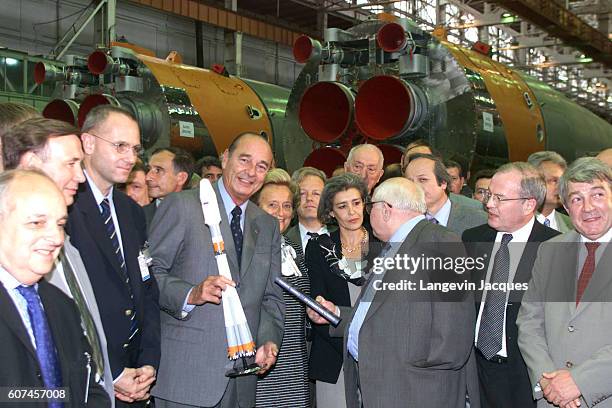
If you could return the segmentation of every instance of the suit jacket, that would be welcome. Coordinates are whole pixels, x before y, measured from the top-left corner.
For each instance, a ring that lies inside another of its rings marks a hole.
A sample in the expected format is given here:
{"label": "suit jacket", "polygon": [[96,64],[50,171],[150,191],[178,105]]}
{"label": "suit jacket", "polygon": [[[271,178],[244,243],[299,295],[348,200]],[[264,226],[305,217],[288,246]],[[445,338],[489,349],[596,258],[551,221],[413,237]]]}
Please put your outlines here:
{"label": "suit jacket", "polygon": [[[109,397],[103,388],[94,381],[95,368],[92,360],[91,373],[87,372],[88,359],[86,353],[91,354],[91,349],[82,329],[79,315],[74,302],[55,287],[42,279],[38,284],[38,293],[41,299],[58,354],[62,374],[63,386],[67,388],[70,395],[70,401],[65,403],[65,407],[84,407],[87,393],[87,407],[110,407]],[[37,356],[25,326],[13,301],[2,284],[0,284],[0,354],[2,365],[0,369],[0,386],[20,388],[29,387],[44,387]],[[20,403],[14,405],[25,408],[42,406],[35,403]]]}
{"label": "suit jacket", "polygon": [[[575,302],[577,277],[582,265],[578,265],[578,253],[580,245],[580,235],[572,230],[541,245],[534,265],[532,278],[520,309],[517,322],[519,329],[518,343],[528,368],[531,381],[534,388],[543,373],[561,369],[568,369],[582,394],[581,401],[583,406],[602,408],[612,407],[612,317],[612,274],[609,269],[612,264],[612,247],[609,243],[598,262],[594,273],[578,306]],[[542,392],[534,392],[534,398],[539,399],[538,407],[553,407],[542,396]]]}
{"label": "suit jacket", "polygon": [[[120,266],[105,228],[100,211],[88,182],[80,184],[75,202],[69,210],[69,219],[66,231],[70,234],[70,241],[79,251],[90,279],[96,297],[106,336],[111,370],[115,379],[127,367],[140,367],[148,364],[158,369],[160,356],[160,331],[158,299],[159,295],[157,284],[154,277],[143,283],[137,259],[138,255],[146,239],[146,227],[141,207],[122,192],[113,188],[113,200],[121,233],[124,257],[130,282],[130,286],[134,299],[130,299],[129,292],[121,276]],[[135,306],[139,332],[135,338],[129,341],[131,320],[128,311]],[[136,356],[130,355],[130,349],[139,350]],[[124,344],[134,345],[126,349]]]}
{"label": "suit jacket", "polygon": [[[506,309],[506,320],[505,327],[507,358],[507,367],[502,367],[506,376],[508,371],[513,371],[513,384],[527,384],[527,368],[520,352],[517,341],[518,331],[516,320],[524,292],[520,290],[513,290],[510,295]],[[481,281],[485,281],[497,232],[487,224],[466,230],[463,234],[462,239],[466,244],[466,248],[471,258],[483,257],[484,261],[484,268],[474,271],[472,276],[478,289],[475,294],[476,304],[476,316],[478,315],[481,305],[480,301],[482,298]],[[529,282],[539,244],[558,235],[557,231],[541,224],[536,220],[529,235],[528,242],[525,246],[514,277],[513,282],[518,283],[525,283]],[[517,390],[515,392],[529,392],[529,390]],[[488,384],[482,384],[485,388]]]}
{"label": "suit jacket", "polygon": [[[165,198],[158,208],[150,230],[151,269],[159,283],[162,327],[162,354],[161,367],[153,393],[156,397],[184,404],[200,406],[215,406],[223,396],[229,380],[224,374],[233,365],[227,357],[227,342],[222,305],[208,303],[196,307],[185,317],[182,312],[189,291],[208,277],[219,274],[213,250],[210,229],[205,225],[198,189],[172,194]],[[281,274],[280,235],[278,221],[249,201],[245,211],[241,267],[238,271],[238,262],[230,227],[218,187],[214,184],[222,219],[221,228],[233,281],[239,282],[238,293],[257,347],[270,340],[280,347],[283,335],[284,317],[284,303],[282,290],[273,281]],[[250,407],[255,405],[256,376],[244,376],[236,379],[239,407]]]}
{"label": "suit jacket", "polygon": [[475,209],[479,210],[483,210],[483,204],[479,201],[466,196],[462,194],[458,194],[450,193],[449,196],[452,202],[456,202],[466,207],[474,208]]}
{"label": "suit jacket", "polygon": [[[104,362],[104,387],[110,398],[111,404],[114,408],[115,403],[113,381],[108,355],[106,338],[97,302],[90,280],[78,250],[69,242],[69,237],[66,237],[64,247],[64,254],[60,252],[60,256],[66,256],[75,274],[93,320],[97,331]],[[49,274],[45,275],[45,279],[71,297],[73,297],[62,275],[58,269],[54,268]]]}
{"label": "suit jacket", "polygon": [[295,225],[291,227],[286,230],[285,235],[290,241],[294,243],[301,248],[303,254],[305,255],[305,252],[306,248],[302,248],[301,237],[299,229],[299,223],[296,223]]}
{"label": "suit jacket", "polygon": [[[388,408],[401,407],[464,408],[468,381],[476,381],[476,374],[468,362],[472,358],[473,326],[475,319],[472,294],[468,292],[453,301],[445,301],[443,293],[418,290],[384,290],[376,292],[359,333],[359,369],[347,350],[348,331],[359,301],[353,309],[340,308],[343,321],[336,329],[330,329],[332,336],[339,332],[344,334],[344,367],[347,407],[360,408],[356,390],[359,383],[364,407]],[[461,245],[450,248],[448,242],[460,243],[458,237],[447,229],[423,220],[416,225],[399,248],[397,254],[412,256],[448,256],[450,250],[455,255],[465,255]],[[404,270],[390,269],[384,275],[383,282],[399,282],[403,279],[414,280],[418,286],[421,279],[426,283],[436,279],[436,271],[417,270],[414,276]],[[480,407],[479,395],[470,395],[471,407]],[[463,277],[450,272],[456,277],[463,281]]]}
{"label": "suit jacket", "polygon": [[146,225],[147,225],[147,230],[150,229],[151,224],[157,209],[156,200],[153,200],[151,203],[143,207],[142,208],[144,213]]}
{"label": "suit jacket", "polygon": [[574,228],[572,223],[570,217],[565,214],[561,213],[560,211],[556,211],[555,216],[558,228],[561,233],[565,233],[573,230]]}
{"label": "suit jacket", "polygon": [[482,210],[482,206],[478,209],[467,206],[457,199],[459,197],[467,198],[462,196],[451,194],[449,198],[451,202],[451,208],[447,225],[447,228],[461,236],[466,229],[472,228],[487,222],[487,214]]}

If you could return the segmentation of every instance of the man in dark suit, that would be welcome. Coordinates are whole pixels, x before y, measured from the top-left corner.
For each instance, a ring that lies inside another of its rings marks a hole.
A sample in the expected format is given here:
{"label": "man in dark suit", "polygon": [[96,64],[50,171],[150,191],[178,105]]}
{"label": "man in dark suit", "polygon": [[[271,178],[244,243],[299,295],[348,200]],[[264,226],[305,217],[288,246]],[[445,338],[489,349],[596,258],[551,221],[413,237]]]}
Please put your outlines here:
{"label": "man in dark suit", "polygon": [[133,116],[128,112],[110,105],[102,105],[91,110],[84,123],[81,137],[83,144],[86,182],[80,185],[74,205],[70,209],[67,230],[75,247],[79,250],[90,278],[98,303],[107,340],[110,363],[118,406],[136,401],[143,406],[148,398],[150,386],[155,379],[160,356],[160,345],[158,291],[157,284],[145,268],[139,268],[138,258],[146,238],[146,226],[141,207],[127,196],[113,187],[115,183],[124,183],[141,150],[139,127]]}
{"label": "man in dark suit", "polygon": [[146,176],[148,191],[149,196],[154,200],[143,208],[147,225],[149,228],[157,208],[163,199],[172,192],[180,192],[188,186],[194,170],[194,161],[192,155],[183,149],[175,147],[157,148],[151,155],[149,162],[149,170]]}
{"label": "man in dark suit", "polygon": [[463,196],[449,193],[451,179],[442,160],[432,155],[417,153],[410,156],[410,160],[405,169],[405,176],[422,187],[425,193],[425,198],[427,206],[427,212],[426,217],[434,222],[446,227],[460,235],[467,229],[486,223],[486,213],[480,209],[462,204],[466,200],[474,201],[476,205],[481,207],[480,203]]}
{"label": "man in dark suit", "polygon": [[[62,121],[42,118],[37,118],[25,121],[9,130],[3,137],[11,142],[3,144],[4,162],[6,169],[37,169],[49,176],[60,189],[68,206],[73,204],[78,187],[85,179],[81,165],[83,153],[78,129]],[[92,357],[97,366],[96,381],[103,385],[110,397],[114,406],[113,378],[110,369],[105,335],[97,303],[90,280],[79,252],[65,236],[64,246],[52,271],[44,278],[60,289],[75,301],[80,314],[85,333],[92,347]]]}
{"label": "man in dark suit", "polygon": [[[373,265],[372,272],[354,308],[339,307],[337,311],[335,305],[319,296],[317,300],[330,310],[339,312],[344,321],[336,328],[330,330],[330,335],[344,335],[344,365],[347,408],[370,407],[406,407],[465,408],[468,383],[476,381],[476,373],[470,370],[469,362],[472,352],[474,311],[472,293],[460,290],[448,296],[440,291],[423,290],[421,284],[442,283],[440,272],[421,267],[411,270],[392,262],[392,267],[387,262],[399,258],[414,258],[429,259],[459,255],[466,257],[457,235],[445,228],[425,220],[426,205],[423,192],[417,184],[403,178],[390,178],[377,187],[369,205],[371,223],[375,236],[388,243]],[[327,322],[309,309],[309,317],[319,325]],[[471,408],[480,407],[478,394],[470,396]],[[444,277],[465,279],[451,270]],[[406,280],[416,285],[411,289],[407,286],[401,286]]]}
{"label": "man in dark suit", "polygon": [[[525,288],[518,284],[528,284],[539,244],[559,234],[555,230],[541,225],[535,218],[536,211],[546,197],[546,184],[536,168],[526,163],[516,162],[499,167],[491,181],[486,206],[488,213],[488,223],[465,231],[462,237],[472,258],[484,259],[483,267],[475,271],[473,277],[479,290],[476,294],[477,302],[477,321],[475,333],[476,352],[482,403],[483,407],[498,408],[535,407],[526,367],[517,344],[518,330],[516,320]],[[482,290],[482,282],[489,284],[515,284],[517,290]]]}
{"label": "man in dark suit", "polygon": [[224,310],[221,304],[222,291],[227,285],[239,282],[238,293],[257,349],[255,361],[261,368],[262,375],[274,364],[282,340],[284,320],[284,304],[282,292],[273,280],[280,275],[281,266],[279,222],[248,199],[262,186],[266,174],[272,164],[272,152],[267,140],[257,134],[247,133],[238,136],[223,154],[223,177],[213,186],[221,215],[221,231],[233,281],[219,275],[212,244],[210,229],[205,225],[198,189],[190,190],[168,196],[159,207],[150,229],[151,257],[151,269],[159,282],[162,313],[162,369],[153,392],[158,408],[189,406],[234,408],[255,406],[256,375],[230,379],[223,374],[236,363],[228,359],[227,339],[224,321]]}
{"label": "man in dark suit", "polygon": [[[63,196],[53,181],[41,173],[21,170],[11,170],[0,175],[0,229],[3,233],[0,238],[0,357],[2,364],[0,371],[0,386],[18,389],[29,387],[41,387],[49,390],[65,387],[65,403],[49,402],[49,407],[110,407],[110,401],[106,391],[94,380],[95,364],[91,359],[92,351],[81,326],[81,320],[74,303],[58,289],[41,279],[52,269],[64,241],[64,227],[67,217],[66,206]],[[28,406],[16,398],[12,403],[16,406]]]}

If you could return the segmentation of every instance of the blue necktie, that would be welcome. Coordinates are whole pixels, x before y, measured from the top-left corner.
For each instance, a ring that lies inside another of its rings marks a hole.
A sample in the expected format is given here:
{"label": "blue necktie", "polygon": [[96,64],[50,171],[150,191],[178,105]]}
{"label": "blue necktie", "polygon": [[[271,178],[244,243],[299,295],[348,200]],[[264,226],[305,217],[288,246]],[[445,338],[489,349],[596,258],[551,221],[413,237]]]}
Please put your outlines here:
{"label": "blue necktie", "polygon": [[544,221],[544,225],[547,227],[550,227],[550,220],[546,218]]}
{"label": "blue necktie", "polygon": [[427,220],[434,224],[439,224],[439,221],[432,215],[428,213],[426,213],[425,216],[426,220]]}
{"label": "blue necktie", "polygon": [[230,227],[233,238],[238,260],[239,268],[241,265],[241,259],[243,240],[243,235],[241,227],[241,218],[242,210],[238,205],[231,211],[232,217],[230,224]]}
{"label": "blue necktie", "polygon": [[[26,301],[28,311],[35,340],[37,357],[38,359],[45,388],[54,389],[62,387],[62,379],[61,368],[54,342],[48,323],[46,315],[41,304],[40,298],[34,286],[20,286],[16,288]],[[49,402],[49,408],[59,408],[63,407],[63,403],[59,402]]]}
{"label": "blue necktie", "polygon": [[[506,292],[502,290],[488,290],[481,318],[477,342],[477,347],[488,361],[497,354],[502,348],[502,341],[504,326],[504,316],[506,305]],[[490,283],[507,283],[509,278],[510,266],[510,257],[508,244],[513,238],[512,234],[503,234],[501,244],[494,258],[494,263],[490,279]]]}
{"label": "blue necktie", "polygon": [[[111,240],[112,246],[120,266],[121,278],[124,282],[128,291],[132,303],[134,298],[130,284],[130,281],[125,260],[123,256],[111,213],[109,200],[106,197],[101,204],[102,216],[109,239]],[[132,312],[130,317],[131,321],[129,340],[132,339],[138,330],[135,308],[132,305]]]}

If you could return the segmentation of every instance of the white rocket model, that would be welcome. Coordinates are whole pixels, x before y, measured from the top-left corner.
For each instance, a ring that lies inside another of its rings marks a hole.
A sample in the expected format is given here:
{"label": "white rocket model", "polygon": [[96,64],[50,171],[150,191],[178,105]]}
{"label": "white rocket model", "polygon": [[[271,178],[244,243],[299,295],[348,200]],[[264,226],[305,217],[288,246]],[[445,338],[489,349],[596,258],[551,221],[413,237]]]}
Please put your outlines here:
{"label": "white rocket model", "polygon": [[[222,302],[228,347],[228,359],[235,360],[241,357],[252,356],[255,354],[255,344],[247,322],[245,314],[239,297],[236,288],[231,286],[227,286],[222,295]],[[212,187],[208,179],[203,178],[200,182],[200,199],[205,222],[210,229],[215,256],[217,263],[219,274],[229,279],[232,279],[220,227],[221,219],[219,208],[215,192]]]}

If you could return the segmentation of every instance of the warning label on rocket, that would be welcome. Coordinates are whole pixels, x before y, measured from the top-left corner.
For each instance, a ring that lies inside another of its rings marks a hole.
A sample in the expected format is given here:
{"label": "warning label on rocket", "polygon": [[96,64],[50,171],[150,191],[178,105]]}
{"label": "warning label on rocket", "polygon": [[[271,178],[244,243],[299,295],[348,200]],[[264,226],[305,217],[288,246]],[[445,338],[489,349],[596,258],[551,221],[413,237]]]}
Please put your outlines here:
{"label": "warning label on rocket", "polygon": [[482,112],[483,124],[483,130],[489,132],[493,133],[494,131],[494,125],[493,114],[489,112]]}
{"label": "warning label on rocket", "polygon": [[194,124],[191,122],[183,121],[179,121],[179,135],[183,137],[193,138],[195,137]]}

